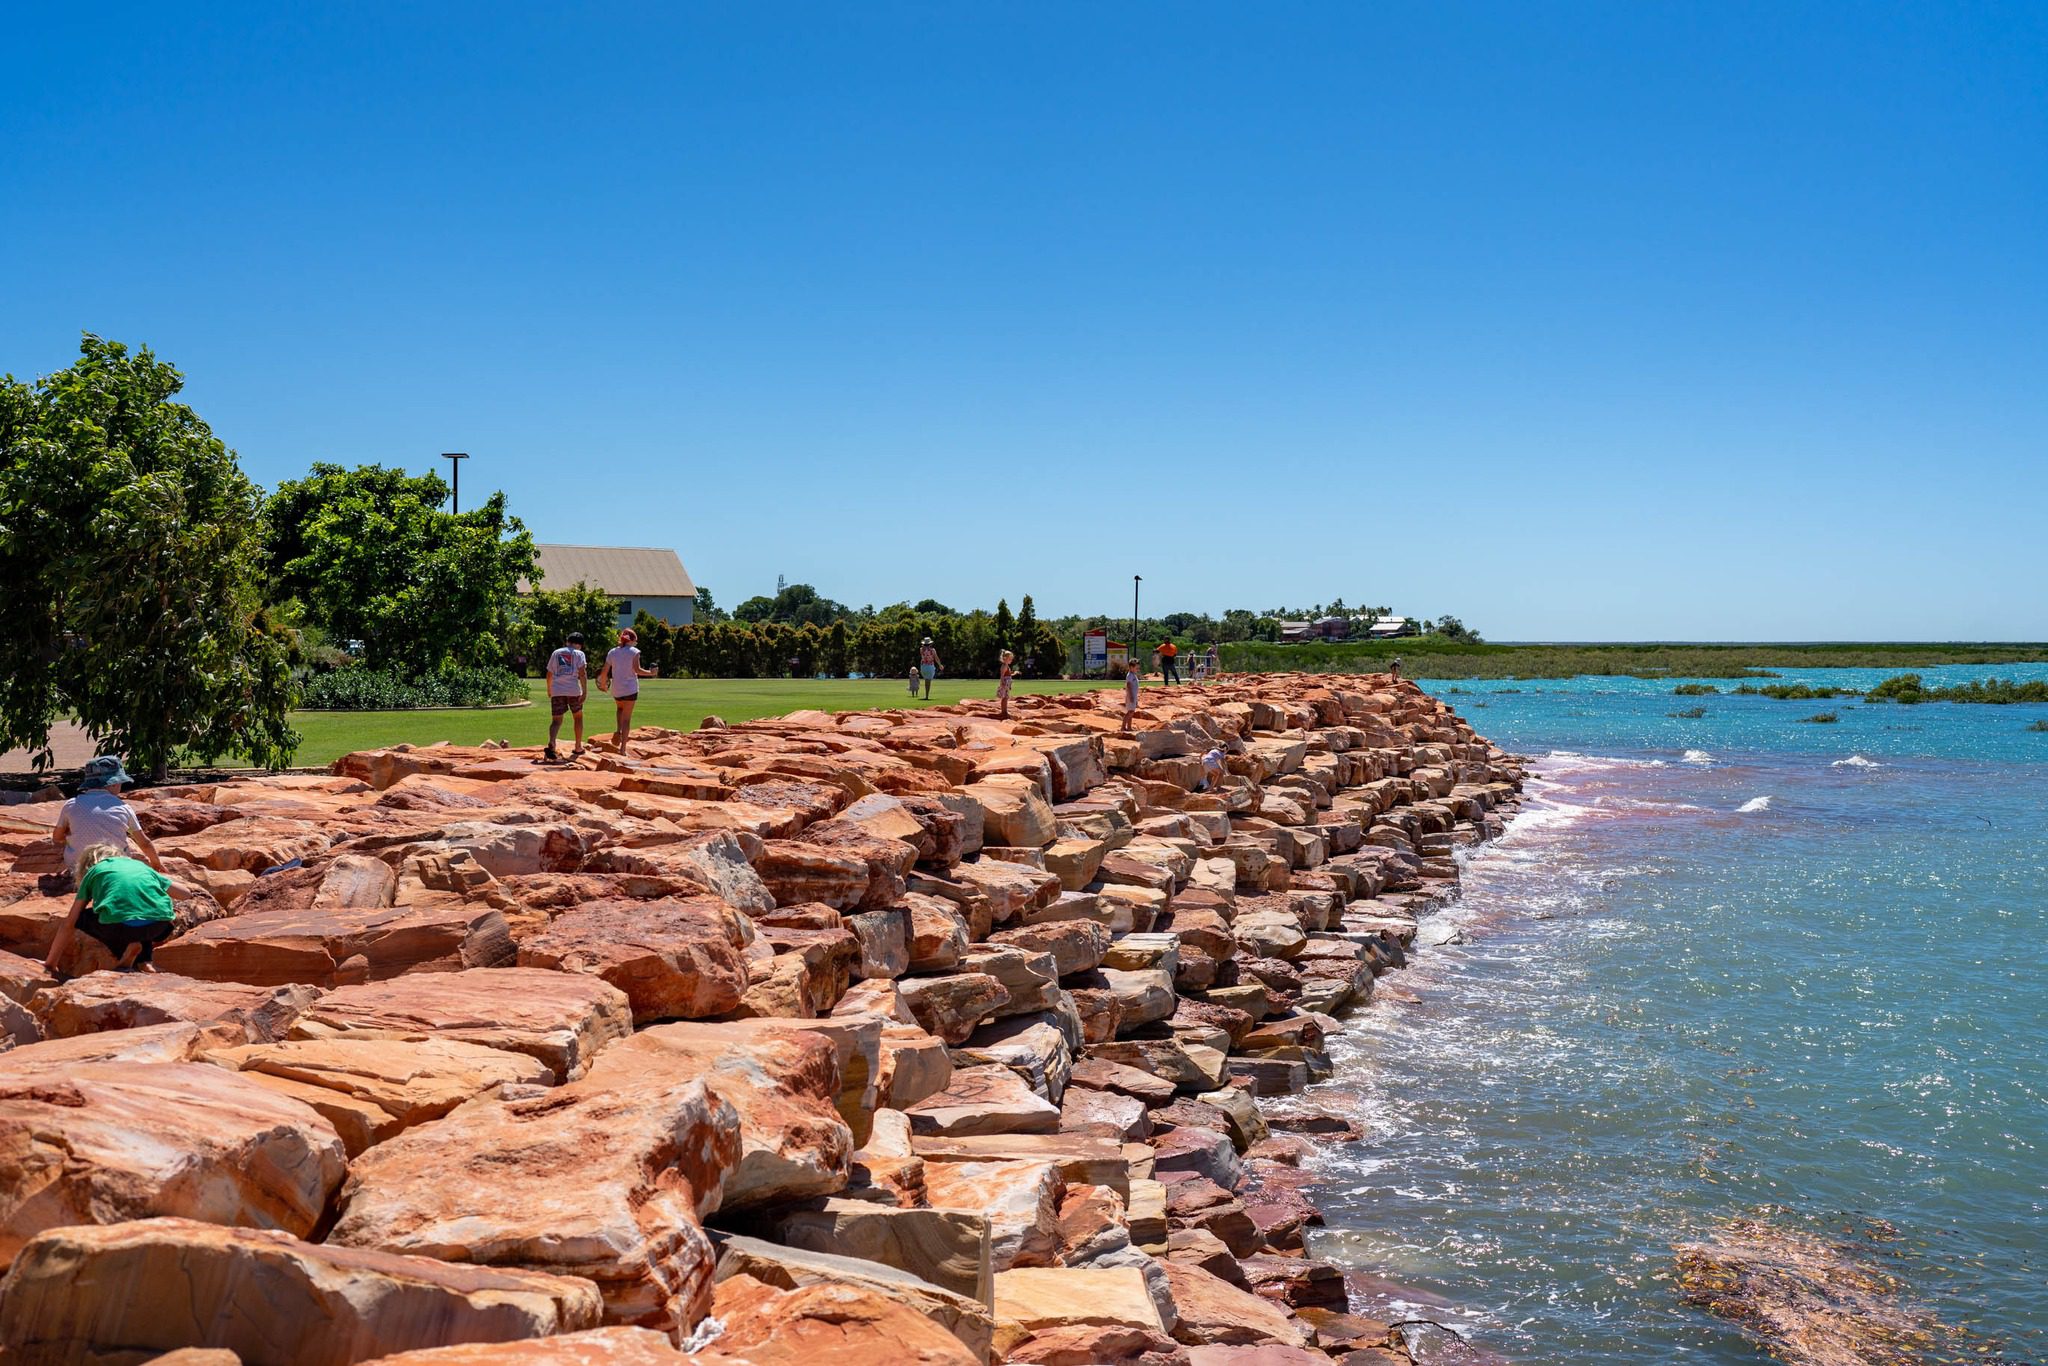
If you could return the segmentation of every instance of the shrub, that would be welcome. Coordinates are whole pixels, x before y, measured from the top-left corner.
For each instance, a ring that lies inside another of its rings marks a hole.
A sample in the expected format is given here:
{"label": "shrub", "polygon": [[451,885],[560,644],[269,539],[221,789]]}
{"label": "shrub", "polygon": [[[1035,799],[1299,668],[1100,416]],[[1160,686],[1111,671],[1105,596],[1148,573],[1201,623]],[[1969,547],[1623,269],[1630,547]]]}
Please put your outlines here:
{"label": "shrub", "polygon": [[1840,720],[1838,714],[1832,711],[1828,711],[1800,719],[1801,723],[1828,724],[1836,723]]}
{"label": "shrub", "polygon": [[1675,719],[1699,719],[1704,717],[1707,713],[1705,708],[1701,706],[1696,706],[1686,710],[1669,713],[1666,715]]}
{"label": "shrub", "polygon": [[1673,690],[1674,695],[1681,696],[1692,696],[1719,695],[1720,689],[1716,686],[1711,684],[1695,683],[1677,685]]}
{"label": "shrub", "polygon": [[508,670],[493,668],[450,668],[415,677],[391,671],[352,665],[313,677],[306,687],[301,705],[310,710],[398,710],[431,707],[468,707],[496,705],[518,700],[526,694],[523,682]]}

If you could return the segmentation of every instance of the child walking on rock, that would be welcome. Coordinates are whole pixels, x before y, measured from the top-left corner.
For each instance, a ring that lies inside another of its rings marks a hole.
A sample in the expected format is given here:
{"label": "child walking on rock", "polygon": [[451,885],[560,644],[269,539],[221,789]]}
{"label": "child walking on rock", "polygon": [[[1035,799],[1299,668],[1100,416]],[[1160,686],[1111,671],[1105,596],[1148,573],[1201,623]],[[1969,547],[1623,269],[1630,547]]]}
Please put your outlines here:
{"label": "child walking on rock", "polygon": [[1125,704],[1121,732],[1127,734],[1132,732],[1138,703],[1141,678],[1138,663],[1134,659],[1127,662],[1125,684]]}

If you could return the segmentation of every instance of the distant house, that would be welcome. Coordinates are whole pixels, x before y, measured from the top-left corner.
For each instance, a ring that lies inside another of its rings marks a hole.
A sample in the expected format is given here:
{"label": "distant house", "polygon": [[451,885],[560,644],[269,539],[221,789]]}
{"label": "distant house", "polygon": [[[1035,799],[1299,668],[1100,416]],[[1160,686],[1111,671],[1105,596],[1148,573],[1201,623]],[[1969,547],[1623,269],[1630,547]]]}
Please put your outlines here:
{"label": "distant house", "polygon": [[1369,639],[1388,639],[1415,635],[1419,634],[1419,628],[1413,620],[1405,617],[1392,616],[1380,618],[1373,623],[1368,632]]}
{"label": "distant house", "polygon": [[1332,615],[1317,619],[1311,626],[1312,635],[1316,638],[1327,640],[1343,640],[1348,638],[1353,624],[1349,617]]}
{"label": "distant house", "polygon": [[1281,642],[1299,642],[1310,638],[1312,623],[1305,621],[1291,621],[1283,620],[1278,623]]}
{"label": "distant house", "polygon": [[[546,544],[535,545],[542,587],[555,591],[582,583],[602,590],[613,598],[619,626],[629,626],[641,610],[673,626],[692,624],[697,590],[677,553],[673,549]],[[522,581],[518,589],[523,593],[531,591],[532,584]]]}

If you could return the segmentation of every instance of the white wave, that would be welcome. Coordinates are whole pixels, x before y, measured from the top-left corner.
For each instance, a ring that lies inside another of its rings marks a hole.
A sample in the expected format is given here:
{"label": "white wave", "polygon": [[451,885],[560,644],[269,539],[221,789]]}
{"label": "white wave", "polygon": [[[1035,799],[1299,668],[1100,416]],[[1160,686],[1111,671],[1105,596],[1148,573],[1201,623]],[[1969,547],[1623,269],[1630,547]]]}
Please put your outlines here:
{"label": "white wave", "polygon": [[1713,756],[1707,751],[1695,749],[1689,749],[1683,752],[1681,761],[1688,764],[1704,765],[1713,762]]}
{"label": "white wave", "polygon": [[1832,762],[1830,767],[1848,767],[1864,769],[1872,769],[1884,767],[1882,763],[1871,760],[1859,754],[1853,754],[1849,757]]}
{"label": "white wave", "polygon": [[1767,795],[1751,799],[1737,808],[1738,813],[1750,813],[1761,812],[1769,810],[1771,805],[1771,797]]}

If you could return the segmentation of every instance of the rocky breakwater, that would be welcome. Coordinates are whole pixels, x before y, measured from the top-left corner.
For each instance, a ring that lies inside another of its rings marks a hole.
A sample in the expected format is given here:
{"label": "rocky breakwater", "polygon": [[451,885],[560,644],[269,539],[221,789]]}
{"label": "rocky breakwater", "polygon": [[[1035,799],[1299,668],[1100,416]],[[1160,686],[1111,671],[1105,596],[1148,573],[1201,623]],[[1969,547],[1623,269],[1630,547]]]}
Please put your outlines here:
{"label": "rocky breakwater", "polygon": [[[557,767],[515,748],[404,747],[345,756],[327,777],[286,776],[137,794],[141,817],[174,871],[183,933],[159,952],[160,975],[115,975],[85,955],[54,981],[36,963],[65,904],[42,879],[48,846],[0,835],[0,1124],[0,1343],[9,1366],[176,1359],[262,1363],[491,1362],[1370,1363],[1408,1359],[1385,1326],[1350,1314],[1338,1269],[1304,1255],[1303,1230],[1318,1220],[1300,1166],[1318,1126],[1260,1109],[1329,1073],[1325,1041],[1411,949],[1419,910],[1455,891],[1455,847],[1497,834],[1521,774],[1440,702],[1393,680],[1285,676],[1153,692],[1127,736],[1112,692],[1017,700],[1006,722],[987,703],[892,713],[816,714],[651,736],[638,754]],[[1228,774],[1208,783],[1202,756],[1215,748]]]}

